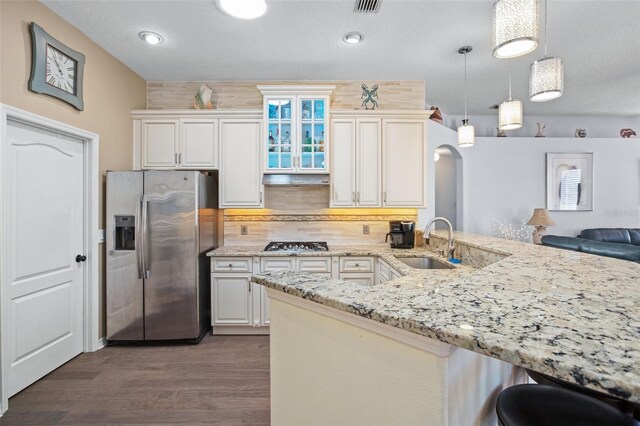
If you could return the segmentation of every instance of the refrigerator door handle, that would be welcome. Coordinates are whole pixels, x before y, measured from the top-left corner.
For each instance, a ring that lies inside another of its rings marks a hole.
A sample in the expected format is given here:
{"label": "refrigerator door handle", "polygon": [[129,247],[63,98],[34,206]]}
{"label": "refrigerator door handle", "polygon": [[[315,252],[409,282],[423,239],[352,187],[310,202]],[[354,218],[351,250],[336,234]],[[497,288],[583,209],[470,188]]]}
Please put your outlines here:
{"label": "refrigerator door handle", "polygon": [[147,194],[143,194],[142,199],[142,220],[143,258],[143,272],[144,270],[143,279],[150,279],[151,271],[150,272],[149,250],[147,249],[148,235],[148,204],[149,202]]}
{"label": "refrigerator door handle", "polygon": [[141,226],[141,220],[142,204],[143,196],[141,195],[138,201],[135,218],[135,242],[134,240],[135,247],[138,276],[139,279],[143,279],[143,252],[144,248],[143,239],[143,234]]}

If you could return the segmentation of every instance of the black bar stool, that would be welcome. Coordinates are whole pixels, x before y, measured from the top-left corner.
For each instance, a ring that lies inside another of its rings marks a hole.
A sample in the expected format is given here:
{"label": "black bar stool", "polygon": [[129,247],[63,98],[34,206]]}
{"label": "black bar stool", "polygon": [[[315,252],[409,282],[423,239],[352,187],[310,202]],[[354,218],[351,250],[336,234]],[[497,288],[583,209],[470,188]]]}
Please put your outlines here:
{"label": "black bar stool", "polygon": [[608,404],[629,415],[634,416],[636,420],[640,420],[640,407],[639,405],[626,400],[622,399],[600,392],[586,388],[580,386],[551,376],[527,369],[527,373],[536,383],[541,384],[561,387],[595,398]]}
{"label": "black bar stool", "polygon": [[497,400],[496,410],[500,426],[605,426],[637,426],[635,420],[630,416],[603,402],[588,396],[560,387],[546,385],[522,384],[509,387],[501,392]]}

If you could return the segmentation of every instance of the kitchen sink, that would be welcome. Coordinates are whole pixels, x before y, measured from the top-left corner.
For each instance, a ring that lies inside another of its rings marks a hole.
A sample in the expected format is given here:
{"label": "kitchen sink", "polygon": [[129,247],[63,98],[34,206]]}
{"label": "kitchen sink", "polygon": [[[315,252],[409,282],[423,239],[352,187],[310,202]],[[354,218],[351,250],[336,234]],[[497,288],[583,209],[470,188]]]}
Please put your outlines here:
{"label": "kitchen sink", "polygon": [[396,259],[415,269],[453,269],[454,267],[450,264],[427,257],[396,257]]}

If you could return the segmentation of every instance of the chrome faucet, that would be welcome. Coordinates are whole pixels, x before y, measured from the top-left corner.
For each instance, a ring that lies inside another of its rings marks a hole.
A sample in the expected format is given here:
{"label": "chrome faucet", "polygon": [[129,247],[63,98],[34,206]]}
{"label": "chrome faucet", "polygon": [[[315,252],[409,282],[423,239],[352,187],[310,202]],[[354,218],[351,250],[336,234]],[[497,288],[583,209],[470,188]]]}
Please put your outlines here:
{"label": "chrome faucet", "polygon": [[443,217],[435,217],[428,222],[424,230],[424,239],[426,244],[429,244],[430,233],[430,229],[433,223],[437,221],[441,221],[445,223],[448,227],[448,247],[443,254],[449,259],[453,258],[454,250],[455,250],[453,234],[453,229],[452,225],[449,220]]}

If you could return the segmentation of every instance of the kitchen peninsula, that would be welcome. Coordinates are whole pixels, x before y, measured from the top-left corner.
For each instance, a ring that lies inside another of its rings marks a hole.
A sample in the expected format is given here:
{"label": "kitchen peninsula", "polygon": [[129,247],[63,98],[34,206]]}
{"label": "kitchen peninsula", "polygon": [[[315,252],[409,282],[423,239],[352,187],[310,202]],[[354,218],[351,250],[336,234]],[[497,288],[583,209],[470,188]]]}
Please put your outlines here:
{"label": "kitchen peninsula", "polygon": [[[405,276],[379,285],[369,286],[289,271],[254,274],[252,281],[267,287],[271,301],[272,420],[277,423],[315,422],[336,424],[393,421],[397,423],[449,424],[493,421],[494,401],[502,386],[525,380],[520,369],[512,369],[512,365],[528,368],[639,403],[640,400],[640,264],[475,235],[456,233],[459,258],[475,267],[452,270],[415,270],[401,265],[394,257],[405,251],[365,249],[395,267]],[[222,248],[209,254],[231,256],[234,248]],[[439,248],[446,241],[435,235],[430,244]],[[421,256],[419,248],[406,252],[406,256]],[[356,249],[342,255],[363,255]],[[433,252],[425,249],[423,255],[434,256]]]}

